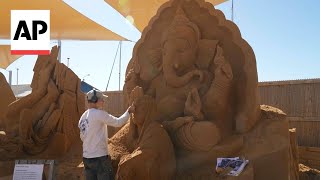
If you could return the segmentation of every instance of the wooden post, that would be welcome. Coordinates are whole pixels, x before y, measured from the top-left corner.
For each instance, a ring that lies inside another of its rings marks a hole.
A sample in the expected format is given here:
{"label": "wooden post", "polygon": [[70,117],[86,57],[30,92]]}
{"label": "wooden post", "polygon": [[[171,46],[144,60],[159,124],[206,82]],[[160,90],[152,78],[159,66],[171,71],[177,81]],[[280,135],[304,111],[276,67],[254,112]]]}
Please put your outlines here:
{"label": "wooden post", "polygon": [[289,130],[289,135],[290,141],[289,152],[290,170],[290,180],[299,180],[299,157],[297,141],[296,133],[296,129],[294,128],[290,129]]}

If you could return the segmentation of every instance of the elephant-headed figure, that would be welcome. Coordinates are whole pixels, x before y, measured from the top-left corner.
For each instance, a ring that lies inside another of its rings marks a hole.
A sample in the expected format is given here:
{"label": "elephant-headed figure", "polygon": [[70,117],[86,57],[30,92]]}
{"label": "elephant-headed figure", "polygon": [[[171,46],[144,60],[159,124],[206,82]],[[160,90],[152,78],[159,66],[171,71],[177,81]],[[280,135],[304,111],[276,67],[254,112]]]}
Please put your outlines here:
{"label": "elephant-headed figure", "polygon": [[[232,70],[226,74],[216,72],[221,71],[221,64],[231,70],[230,64],[223,58],[223,53],[216,40],[201,39],[201,34],[197,25],[189,20],[181,7],[178,7],[173,20],[161,38],[160,47],[147,52],[140,58],[136,58],[133,64],[133,68],[128,73],[126,84],[127,94],[131,93],[129,87],[132,87],[138,83],[144,82],[148,86],[143,86],[147,93],[155,98],[158,109],[158,116],[156,120],[161,122],[165,122],[165,126],[173,136],[173,141],[178,148],[192,150],[208,150],[218,143],[221,138],[219,127],[215,123],[213,117],[210,113],[205,113],[205,110],[211,108],[211,102],[203,104],[201,99],[208,94],[212,94],[212,91],[216,91],[213,85],[215,81],[214,76],[220,82],[222,78],[218,76],[228,76],[226,83],[228,87],[225,86],[220,88],[230,88],[229,84],[232,79]],[[226,99],[219,99],[219,101],[226,101]],[[219,54],[216,58],[214,54]],[[150,66],[154,68],[147,68]]]}
{"label": "elephant-headed figure", "polygon": [[[259,116],[257,96],[257,77],[255,59],[252,49],[241,37],[237,28],[228,24],[223,16],[218,13],[214,14],[203,5],[197,6],[198,1],[185,2],[180,6],[179,1],[170,1],[167,6],[163,6],[144,31],[141,38],[134,48],[132,64],[129,68],[133,70],[145,92],[154,98],[157,104],[158,114],[156,120],[164,124],[170,134],[176,150],[178,156],[187,156],[188,152],[202,155],[206,160],[215,159],[210,155],[212,149],[224,139],[238,132],[245,132],[252,128]],[[197,14],[198,10],[203,14]]]}

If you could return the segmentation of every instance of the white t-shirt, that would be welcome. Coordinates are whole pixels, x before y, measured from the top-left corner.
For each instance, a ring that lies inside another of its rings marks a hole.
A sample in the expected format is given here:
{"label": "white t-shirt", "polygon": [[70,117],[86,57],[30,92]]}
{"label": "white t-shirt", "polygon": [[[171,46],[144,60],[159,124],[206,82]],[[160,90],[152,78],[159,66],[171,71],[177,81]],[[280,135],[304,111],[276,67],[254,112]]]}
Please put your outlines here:
{"label": "white t-shirt", "polygon": [[105,111],[93,108],[92,108],[85,111],[81,117],[79,121],[78,127],[80,128],[80,137],[83,142],[83,157],[88,158],[92,158],[104,156],[108,154],[108,136],[107,125],[116,127],[120,127],[126,123],[129,118],[129,114],[127,110],[121,117],[117,118],[109,114]]}

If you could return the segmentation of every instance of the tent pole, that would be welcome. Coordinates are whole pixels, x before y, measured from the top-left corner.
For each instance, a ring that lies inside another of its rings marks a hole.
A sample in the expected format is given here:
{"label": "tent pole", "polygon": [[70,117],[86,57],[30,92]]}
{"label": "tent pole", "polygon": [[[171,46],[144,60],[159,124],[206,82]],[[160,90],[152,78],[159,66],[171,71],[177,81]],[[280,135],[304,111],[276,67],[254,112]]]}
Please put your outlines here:
{"label": "tent pole", "polygon": [[17,72],[17,77],[16,82],[17,80],[16,84],[18,85],[19,72],[19,68],[16,68]]}
{"label": "tent pole", "polygon": [[121,77],[121,53],[122,45],[122,41],[120,41],[120,52],[119,56],[120,54],[119,59],[119,91],[120,91]]}
{"label": "tent pole", "polygon": [[110,80],[114,66],[115,61],[117,56],[120,45],[120,42],[119,42],[116,52],[112,66],[110,74],[108,79],[107,86],[105,91],[107,91]]}
{"label": "tent pole", "polygon": [[234,0],[232,0],[231,13],[231,19],[233,23],[234,21]]}
{"label": "tent pole", "polygon": [[61,64],[61,53],[62,49],[61,44],[62,46],[61,40],[58,40],[59,51],[58,60]]}
{"label": "tent pole", "polygon": [[9,85],[12,86],[12,70],[7,71],[9,72]]}

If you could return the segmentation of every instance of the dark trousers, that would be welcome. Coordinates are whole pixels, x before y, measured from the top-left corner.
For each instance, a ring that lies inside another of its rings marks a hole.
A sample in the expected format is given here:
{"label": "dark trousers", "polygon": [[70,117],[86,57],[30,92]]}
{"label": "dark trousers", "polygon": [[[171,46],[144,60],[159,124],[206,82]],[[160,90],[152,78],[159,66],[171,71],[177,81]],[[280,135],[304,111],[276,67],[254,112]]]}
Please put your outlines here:
{"label": "dark trousers", "polygon": [[110,157],[108,156],[101,156],[103,157],[91,158],[83,158],[83,164],[84,162],[86,180],[114,180],[114,174],[112,166]]}

